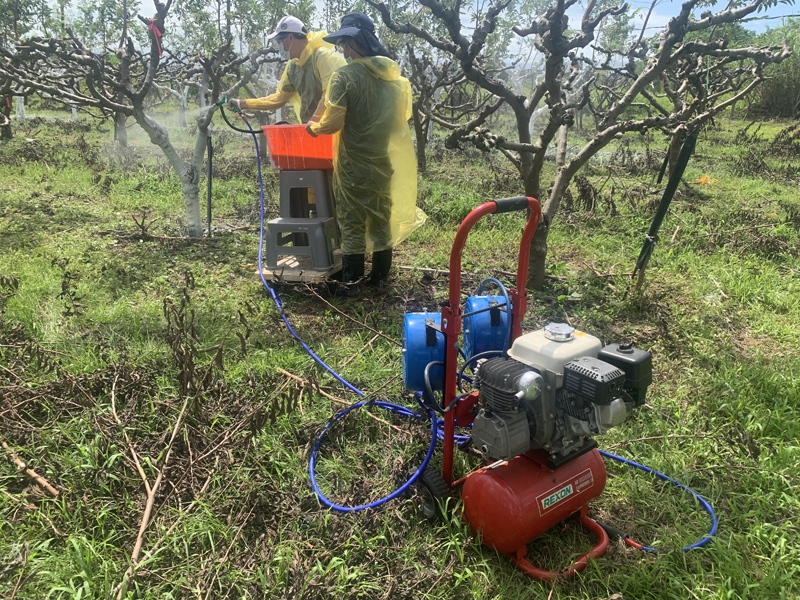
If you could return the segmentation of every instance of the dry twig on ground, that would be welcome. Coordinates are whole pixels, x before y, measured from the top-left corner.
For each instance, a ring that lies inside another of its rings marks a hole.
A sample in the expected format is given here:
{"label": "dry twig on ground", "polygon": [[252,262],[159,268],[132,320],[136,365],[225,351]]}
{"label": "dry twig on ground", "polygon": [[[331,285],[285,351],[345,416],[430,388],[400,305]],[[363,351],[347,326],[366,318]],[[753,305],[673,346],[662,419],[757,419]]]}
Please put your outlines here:
{"label": "dry twig on ground", "polygon": [[32,469],[28,468],[25,462],[21,460],[19,456],[11,449],[5,441],[3,441],[2,446],[7,452],[12,460],[17,466],[20,471],[25,471],[27,475],[34,480],[49,493],[54,498],[58,498],[59,492],[43,477],[38,474]]}
{"label": "dry twig on ground", "polygon": [[364,323],[363,323],[341,311],[319,295],[314,289],[309,286],[306,286],[309,291],[320,300],[340,315],[366,329],[378,335],[399,346],[403,345],[396,340]]}
{"label": "dry twig on ground", "polygon": [[152,511],[156,495],[162,482],[164,474],[168,465],[174,441],[183,422],[183,418],[186,412],[189,400],[187,398],[184,402],[178,417],[173,428],[170,440],[167,446],[164,460],[156,478],[152,486],[149,487],[145,508],[140,523],[138,535],[130,558],[130,566],[123,576],[122,580],[115,591],[117,591],[117,600],[121,600],[127,594],[127,587],[133,574],[144,540],[144,535],[149,525]]}

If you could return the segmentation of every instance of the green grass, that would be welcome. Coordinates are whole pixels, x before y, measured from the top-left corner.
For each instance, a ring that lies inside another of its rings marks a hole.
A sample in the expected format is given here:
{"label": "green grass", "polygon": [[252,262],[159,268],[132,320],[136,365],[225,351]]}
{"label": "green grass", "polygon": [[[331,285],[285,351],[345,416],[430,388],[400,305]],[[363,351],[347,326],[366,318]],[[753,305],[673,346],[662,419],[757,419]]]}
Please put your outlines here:
{"label": "green grass", "polygon": [[[634,294],[630,274],[659,197],[646,151],[664,150],[663,139],[636,136],[593,162],[586,175],[599,194],[592,212],[582,209],[578,190],[551,230],[546,288],[530,296],[526,327],[566,320],[606,342],[630,340],[653,353],[655,371],[646,406],[599,441],[601,447],[657,469],[694,488],[713,504],[720,518],[718,536],[706,548],[685,554],[675,549],[703,537],[710,521],[688,493],[629,467],[608,463],[608,485],[589,513],[664,551],[646,555],[617,543],[576,578],[552,584],[531,580],[477,540],[452,509],[437,523],[420,520],[413,501],[399,500],[367,513],[334,514],[322,509],[308,482],[308,458],[316,434],[341,405],[355,400],[294,342],[256,276],[257,202],[254,168],[248,141],[226,132],[215,133],[214,223],[220,227],[211,240],[181,240],[182,201],[179,183],[141,131],[131,127],[128,151],[114,150],[107,126],[60,124],[52,119],[20,127],[0,155],[0,436],[33,468],[61,491],[54,500],[4,456],[0,484],[0,589],[19,598],[107,598],[123,580],[147,497],[123,433],[124,428],[152,485],[183,402],[189,399],[185,422],[176,437],[129,593],[145,598],[576,598],[789,598],[798,597],[800,486],[800,278],[797,181],[788,176],[793,159],[771,149],[769,141],[788,124],[768,123],[744,145],[736,133],[746,124],[721,120],[718,129],[705,131],[661,232],[642,294]],[[399,381],[401,348],[372,330],[399,341],[404,312],[437,308],[447,297],[447,279],[395,269],[391,293],[348,302],[317,290],[329,303],[371,329],[351,321],[304,289],[284,289],[285,311],[301,338],[349,381],[381,399],[412,404]],[[374,500],[404,480],[422,458],[429,439],[429,426],[374,409],[353,415],[331,429],[316,470],[322,490],[338,503],[362,503]],[[397,249],[395,264],[446,269],[452,239],[463,216],[482,201],[520,193],[512,173],[497,156],[445,151],[435,143],[418,195],[429,223]],[[517,262],[521,216],[508,213],[476,225],[464,253],[466,293],[488,275],[507,281]],[[541,568],[561,569],[596,542],[572,523],[529,544],[528,559]],[[277,201],[276,174],[265,175],[270,211]],[[455,469],[462,475],[477,464],[459,453]],[[143,237],[134,222],[146,212],[152,237]],[[170,130],[181,147],[192,144],[191,132]],[[314,384],[300,385],[278,367]],[[704,174],[718,183],[692,184]],[[751,165],[754,150],[765,162]],[[112,391],[120,425],[112,415]]]}

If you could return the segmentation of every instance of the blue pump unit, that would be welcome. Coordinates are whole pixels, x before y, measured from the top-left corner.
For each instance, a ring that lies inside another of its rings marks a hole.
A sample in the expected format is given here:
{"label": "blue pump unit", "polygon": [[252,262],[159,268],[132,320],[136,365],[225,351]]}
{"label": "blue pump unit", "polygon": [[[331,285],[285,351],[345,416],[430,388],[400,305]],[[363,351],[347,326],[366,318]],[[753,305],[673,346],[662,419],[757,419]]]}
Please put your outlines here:
{"label": "blue pump unit", "polygon": [[[402,373],[405,389],[413,391],[419,391],[425,388],[424,371],[429,362],[444,361],[445,345],[445,337],[441,330],[441,313],[425,313],[409,313],[405,315],[402,339]],[[435,366],[430,369],[429,374],[432,389],[436,391],[443,389],[444,372],[443,366]]]}
{"label": "blue pump unit", "polygon": [[464,307],[464,327],[463,334],[465,355],[469,358],[486,351],[502,351],[506,349],[506,344],[509,339],[510,317],[511,306],[504,306],[506,300],[504,296],[487,295],[468,297]]}

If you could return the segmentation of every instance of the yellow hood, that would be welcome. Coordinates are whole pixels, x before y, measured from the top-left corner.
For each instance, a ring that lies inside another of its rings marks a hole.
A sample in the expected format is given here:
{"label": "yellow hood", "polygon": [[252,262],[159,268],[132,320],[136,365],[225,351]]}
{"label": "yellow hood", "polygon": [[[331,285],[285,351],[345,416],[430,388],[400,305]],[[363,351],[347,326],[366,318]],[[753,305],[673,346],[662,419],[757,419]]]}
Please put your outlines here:
{"label": "yellow hood", "polygon": [[374,77],[388,81],[395,81],[401,77],[401,73],[399,65],[395,61],[383,56],[374,56],[356,59],[352,62],[364,65],[370,73]]}
{"label": "yellow hood", "polygon": [[329,49],[334,48],[332,44],[325,42],[322,38],[327,35],[327,32],[322,31],[318,31],[307,35],[308,43],[299,57],[295,60],[299,66],[303,66],[317,48],[324,48]]}

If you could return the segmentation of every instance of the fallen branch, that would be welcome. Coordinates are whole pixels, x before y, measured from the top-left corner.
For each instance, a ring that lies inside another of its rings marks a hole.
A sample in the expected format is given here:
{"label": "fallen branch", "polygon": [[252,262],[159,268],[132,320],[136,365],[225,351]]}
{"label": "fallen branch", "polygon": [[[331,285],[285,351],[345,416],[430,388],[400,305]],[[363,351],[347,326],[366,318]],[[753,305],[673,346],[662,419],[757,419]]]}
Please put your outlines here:
{"label": "fallen branch", "polygon": [[111,392],[111,402],[112,412],[115,422],[122,432],[127,444],[138,472],[144,484],[147,494],[150,494],[151,490],[145,474],[135,451],[127,433],[122,424],[117,414],[115,404],[115,390],[118,379],[118,374],[115,372],[114,380],[113,380]]}
{"label": "fallen branch", "polygon": [[699,434],[675,434],[671,435],[667,435],[647,437],[621,441],[606,448],[610,449],[625,445],[643,441],[647,441],[671,439],[725,439],[724,436]]}
{"label": "fallen branch", "polygon": [[774,228],[779,225],[775,223],[769,223],[755,226],[751,226],[728,231],[720,231],[708,233],[707,234],[695,235],[677,242],[676,246],[701,238],[715,236],[720,236],[726,234],[732,234],[757,229],[770,227]]}
{"label": "fallen branch", "polygon": [[[160,537],[149,551],[145,553],[145,560],[149,559],[152,556],[160,549],[160,545],[168,538],[174,530],[182,521],[183,517],[190,513],[195,506],[199,503],[199,496],[206,492],[212,478],[212,474],[209,474],[203,486],[189,506],[182,510],[175,521],[165,533]],[[131,577],[136,572],[138,565],[135,565],[131,573]],[[142,564],[143,561],[138,564]]]}
{"label": "fallen branch", "polygon": [[[208,590],[205,597],[205,600],[209,600],[212,593],[213,586],[218,577],[220,569],[227,561],[231,550],[238,539],[243,529],[256,507],[255,505],[251,507],[249,512],[238,529],[233,539],[229,545],[222,559],[218,561],[218,565],[210,584],[208,586]],[[240,516],[244,509],[244,506],[239,514]]]}
{"label": "fallen branch", "polygon": [[28,558],[28,554],[27,545],[26,545],[22,568],[19,575],[10,597],[10,600],[14,600],[21,584],[24,572],[27,565]]}
{"label": "fallen branch", "polygon": [[11,449],[5,441],[3,441],[2,446],[7,452],[13,461],[17,466],[19,471],[25,471],[27,475],[33,479],[42,487],[48,491],[54,499],[59,496],[59,491],[54,488],[50,483],[32,469],[28,468],[25,462],[21,460],[17,454]]}
{"label": "fallen branch", "polygon": [[98,235],[111,235],[119,237],[121,239],[136,239],[152,241],[171,241],[206,244],[207,243],[219,243],[221,240],[214,238],[202,238],[174,236],[162,236],[149,234],[143,234],[140,232],[135,232],[128,230],[102,230],[97,232]]}
{"label": "fallen branch", "polygon": [[28,503],[12,495],[4,490],[0,490],[2,493],[10,499],[16,502],[26,510],[32,512],[36,512],[48,523],[55,534],[59,537],[63,537],[66,535],[57,529],[50,518],[36,506]]}
{"label": "fallen branch", "polygon": [[16,502],[26,510],[31,511],[35,511],[38,509],[35,505],[27,503],[23,500],[16,497],[4,490],[0,490],[0,492],[10,499]]}
{"label": "fallen branch", "polygon": [[8,373],[17,379],[19,382],[24,383],[24,380],[15,373],[2,365],[0,365],[0,369],[1,369]]}
{"label": "fallen branch", "polygon": [[[369,412],[365,413],[374,420],[390,427],[403,434],[411,436],[412,434],[384,420]],[[336,403],[350,406],[352,403],[326,393],[318,387],[314,387],[318,393],[324,397]],[[312,385],[308,381],[293,374],[279,367],[276,367],[277,371],[290,378],[305,385]],[[386,383],[381,389],[385,387]]]}
{"label": "fallen branch", "polygon": [[403,345],[396,340],[377,330],[364,323],[363,323],[341,311],[319,295],[314,289],[309,286],[306,286],[309,291],[320,300],[339,314],[362,327],[363,327],[399,346]]}
{"label": "fallen branch", "polygon": [[[0,413],[0,417],[1,417],[8,413],[17,411],[21,407],[26,404],[32,402],[46,396],[43,394],[41,394],[22,401],[8,409],[4,410]],[[28,391],[27,388],[19,388]],[[14,387],[20,387],[19,385]]]}
{"label": "fallen branch", "polygon": [[[418,271],[427,274],[438,276],[440,275],[449,277],[449,269],[441,269],[429,268],[410,266],[398,266],[398,270],[409,271]],[[462,271],[462,275],[467,273]]]}
{"label": "fallen branch", "polygon": [[351,362],[354,360],[372,344],[380,335],[377,334],[372,338],[359,350],[355,353],[342,364],[337,369],[341,370]]}
{"label": "fallen branch", "polygon": [[168,492],[156,511],[157,512],[166,505],[171,496],[176,491],[176,486],[180,484],[186,476],[196,465],[215,452],[252,420],[253,416],[265,406],[276,396],[283,392],[288,383],[284,383],[271,397],[261,403],[250,411],[247,416],[240,421],[236,426],[221,433],[211,442],[206,447],[213,446],[211,449],[206,451],[198,457],[191,460],[189,464],[175,482],[171,482],[173,488]]}
{"label": "fallen branch", "polygon": [[141,519],[138,535],[130,559],[130,565],[123,577],[122,581],[118,586],[117,600],[120,600],[126,596],[128,584],[138,561],[139,554],[143,545],[144,535],[150,523],[150,517],[153,507],[156,495],[161,483],[169,461],[174,441],[183,422],[183,418],[187,408],[189,400],[185,400],[172,432],[170,440],[167,446],[165,457],[154,483],[147,494],[146,506]]}

